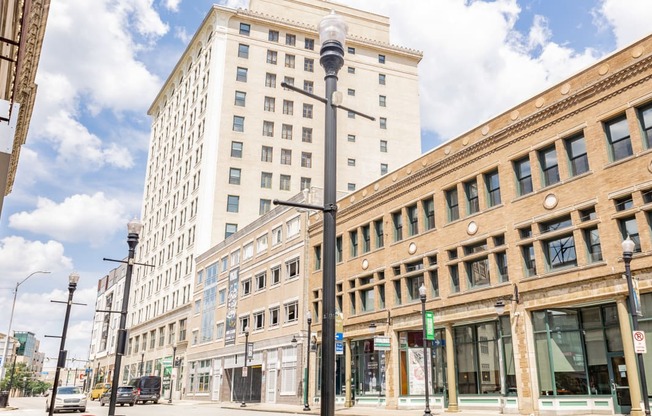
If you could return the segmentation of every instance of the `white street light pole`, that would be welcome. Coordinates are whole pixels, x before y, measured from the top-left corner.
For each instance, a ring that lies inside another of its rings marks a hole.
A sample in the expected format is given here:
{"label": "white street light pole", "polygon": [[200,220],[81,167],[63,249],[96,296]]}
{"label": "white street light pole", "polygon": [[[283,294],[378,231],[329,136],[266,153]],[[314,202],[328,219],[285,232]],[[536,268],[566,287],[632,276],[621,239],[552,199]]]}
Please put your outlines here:
{"label": "white street light pole", "polygon": [[3,352],[2,359],[2,364],[0,368],[0,380],[4,379],[5,375],[6,363],[6,358],[8,353],[9,339],[11,332],[12,325],[14,313],[17,297],[17,292],[20,285],[24,283],[32,276],[36,274],[49,274],[49,271],[37,271],[30,274],[24,279],[21,281],[16,283],[16,288],[15,286],[13,300],[8,329],[6,334]]}

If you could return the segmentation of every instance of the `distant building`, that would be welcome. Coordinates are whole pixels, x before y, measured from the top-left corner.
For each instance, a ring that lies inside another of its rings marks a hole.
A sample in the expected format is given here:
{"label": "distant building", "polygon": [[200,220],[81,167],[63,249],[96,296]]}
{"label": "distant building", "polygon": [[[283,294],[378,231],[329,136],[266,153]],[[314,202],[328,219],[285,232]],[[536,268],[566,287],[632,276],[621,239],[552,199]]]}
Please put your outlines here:
{"label": "distant building", "polygon": [[43,365],[44,354],[39,352],[38,349],[40,345],[40,341],[36,339],[35,334],[27,331],[14,331],[14,337],[21,343],[17,350],[18,362],[24,362],[31,371],[36,374],[41,373]]}
{"label": "distant building", "polygon": [[285,199],[313,186],[323,186],[324,104],[281,87],[283,81],[323,97],[324,93],[323,71],[319,64],[318,22],[333,9],[343,15],[349,26],[346,66],[340,71],[339,83],[344,99],[342,104],[377,117],[373,122],[340,110],[338,190],[350,192],[420,155],[420,128],[417,67],[422,53],[389,43],[389,18],[323,0],[251,0],[248,9],[234,9],[213,5],[150,108],[152,128],[142,211],[144,227],[137,250],[137,262],[151,264],[153,269],[136,265],[131,289],[128,322],[129,344],[121,371],[124,382],[143,367],[146,374],[162,374],[172,358],[173,345],[178,344],[177,355],[185,356],[188,324],[192,312],[195,258],[269,211],[275,198]]}
{"label": "distant building", "polygon": [[10,0],[2,2],[0,18],[0,55],[4,58],[0,60],[0,214],[5,196],[11,192],[22,146],[26,140],[37,90],[35,79],[40,57],[50,3],[50,0],[33,0],[29,1]]}

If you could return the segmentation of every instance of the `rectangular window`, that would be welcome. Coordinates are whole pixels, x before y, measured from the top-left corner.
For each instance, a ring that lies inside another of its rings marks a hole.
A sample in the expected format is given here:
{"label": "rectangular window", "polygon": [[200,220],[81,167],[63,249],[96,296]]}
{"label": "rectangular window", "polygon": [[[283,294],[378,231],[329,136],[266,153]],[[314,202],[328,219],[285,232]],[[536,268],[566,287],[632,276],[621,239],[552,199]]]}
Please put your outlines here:
{"label": "rectangular window", "polygon": [[402,293],[401,280],[395,280],[394,282],[393,280],[394,292],[394,297],[395,305],[397,306],[402,304]]}
{"label": "rectangular window", "polygon": [[375,247],[378,248],[382,248],[384,245],[384,238],[383,221],[382,219],[378,219],[373,222],[374,226],[375,242]]}
{"label": "rectangular window", "polygon": [[486,258],[476,259],[465,262],[467,276],[468,288],[475,288],[489,286],[490,280],[490,274],[489,263],[488,258],[484,257]]}
{"label": "rectangular window", "polygon": [[354,67],[350,67],[350,65],[347,69],[347,72],[351,74],[355,74],[355,69]]}
{"label": "rectangular window", "polygon": [[417,204],[412,205],[406,208],[406,212],[408,221],[408,232],[409,236],[413,236],[419,234],[418,219],[418,210]]}
{"label": "rectangular window", "polygon": [[248,68],[238,67],[237,68],[236,80],[242,82],[247,82],[247,78]]}
{"label": "rectangular window", "polygon": [[241,286],[242,284],[242,296],[245,296],[250,294],[252,290],[251,281],[250,277],[249,279],[242,280]]}
{"label": "rectangular window", "polygon": [[273,307],[269,309],[269,323],[270,327],[278,326],[279,324],[279,307]]}
{"label": "rectangular window", "polygon": [[432,197],[422,201],[422,206],[424,218],[424,229],[427,231],[435,228],[434,202]]}
{"label": "rectangular window", "polygon": [[264,315],[265,315],[264,311],[260,311],[262,312],[257,312],[253,314],[253,320],[254,330],[260,330],[264,328]]}
{"label": "rectangular window", "polygon": [[497,269],[498,278],[500,283],[507,282],[509,281],[508,269],[507,258],[506,252],[499,252],[495,254],[495,258]]}
{"label": "rectangular window", "polygon": [[386,59],[385,55],[381,54],[379,54],[378,57],[378,63],[383,64],[385,64]]}
{"label": "rectangular window", "polygon": [[243,44],[239,44],[238,49],[238,57],[247,59],[249,56],[249,45]]}
{"label": "rectangular window", "polygon": [[290,191],[291,176],[289,175],[280,175],[280,190]]}
{"label": "rectangular window", "polygon": [[284,305],[284,313],[285,311],[284,318],[284,323],[295,322],[298,318],[298,302],[294,301],[295,302],[288,303]]}
{"label": "rectangular window", "polygon": [[305,39],[304,48],[310,50],[314,50],[314,39],[306,38]]}
{"label": "rectangular window", "polygon": [[350,88],[347,90],[347,94],[350,96],[355,96],[355,90]]}
{"label": "rectangular window", "polygon": [[264,162],[269,162],[271,163],[273,159],[273,148],[270,146],[262,146],[261,151],[261,161]]}
{"label": "rectangular window", "polygon": [[302,142],[311,143],[312,141],[312,128],[302,127]]}
{"label": "rectangular window", "polygon": [[280,266],[275,266],[277,267],[272,267],[270,271],[271,275],[271,285],[275,285],[280,283],[281,279],[281,271]]}
{"label": "rectangular window", "polygon": [[266,251],[268,247],[268,238],[267,234],[265,234],[257,239],[257,245],[256,249],[258,254],[262,253]]}
{"label": "rectangular window", "polygon": [[348,53],[351,54],[355,54],[355,48],[353,47],[348,47],[347,50]]}
{"label": "rectangular window", "polygon": [[270,211],[271,207],[271,200],[267,199],[260,199],[259,204],[259,215],[262,215]]}
{"label": "rectangular window", "polygon": [[268,172],[261,172],[261,188],[271,189],[272,185],[272,173]]}
{"label": "rectangular window", "polygon": [[644,143],[646,148],[648,149],[652,148],[652,105],[649,105],[638,110],[639,120],[641,127]]}
{"label": "rectangular window", "polygon": [[543,149],[538,152],[539,160],[543,177],[543,186],[549,186],[558,183],[560,180],[556,150],[554,145],[544,149]]}
{"label": "rectangular window", "polygon": [[460,289],[459,274],[459,269],[457,264],[451,266],[449,266],[449,270],[450,280],[451,290],[450,288],[451,293],[456,293],[460,292],[461,288]]}
{"label": "rectangular window", "polygon": [[264,99],[264,111],[269,112],[275,112],[275,98],[273,97],[267,97],[267,95]]}
{"label": "rectangular window", "polygon": [[497,170],[484,174],[485,183],[487,194],[487,203],[489,207],[492,207],[501,204],[501,195],[500,190],[499,175]]}
{"label": "rectangular window", "polygon": [[531,193],[533,189],[529,157],[527,156],[514,162],[513,164],[516,177],[518,195],[521,196]]}
{"label": "rectangular window", "polygon": [[281,159],[280,163],[283,165],[291,165],[292,154],[292,150],[288,149],[281,149]]}
{"label": "rectangular window", "polygon": [[250,24],[242,23],[240,23],[239,34],[246,36],[249,36],[250,34],[251,27]]}
{"label": "rectangular window", "polygon": [[362,252],[365,253],[369,252],[371,248],[370,235],[370,226],[366,225],[361,228],[362,240]]}
{"label": "rectangular window", "polygon": [[286,54],[285,57],[285,67],[290,68],[295,68],[295,65],[296,59],[295,55],[290,54]]}
{"label": "rectangular window", "polygon": [[284,124],[282,126],[282,139],[288,140],[292,140],[293,132],[293,127],[292,125]]}
{"label": "rectangular window", "polygon": [[584,237],[587,250],[588,254],[588,259],[589,263],[598,262],[603,260],[601,246],[600,238],[597,227],[593,228],[584,230]]}
{"label": "rectangular window", "polygon": [[285,100],[283,102],[283,114],[289,115],[293,115],[293,101]]}
{"label": "rectangular window", "polygon": [[347,186],[347,190],[350,191],[355,191],[356,187],[356,184],[354,183],[348,183]]}
{"label": "rectangular window", "polygon": [[239,211],[239,196],[232,195],[228,195],[227,200],[227,212],[231,212],[236,213]]}
{"label": "rectangular window", "polygon": [[288,85],[294,85],[294,77],[284,76],[284,82]]}
{"label": "rectangular window", "polygon": [[235,168],[230,168],[229,173],[229,184],[231,184],[240,185],[241,181],[241,169]]}
{"label": "rectangular window", "polygon": [[351,158],[348,158],[347,161],[347,165],[353,167],[357,166],[356,165],[356,160]]}
{"label": "rectangular window", "polygon": [[234,105],[244,107],[246,103],[246,92],[236,91],[235,92],[235,100]]}
{"label": "rectangular window", "polygon": [[349,232],[350,246],[350,258],[354,258],[358,256],[358,230],[354,230]]}
{"label": "rectangular window", "polygon": [[386,83],[386,75],[384,74],[379,74],[379,85],[385,85]]}
{"label": "rectangular window", "polygon": [[243,143],[241,142],[237,142],[233,141],[232,143],[231,141],[231,157],[238,158],[242,158]]}
{"label": "rectangular window", "polygon": [[339,263],[343,261],[342,242],[342,236],[337,236],[336,239],[336,262]]}
{"label": "rectangular window", "polygon": [[304,58],[304,71],[310,72],[314,72],[314,59],[310,58]]}
{"label": "rectangular window", "polygon": [[543,246],[548,270],[554,270],[578,265],[577,264],[577,260],[574,239],[572,233],[571,235],[560,237],[550,240],[544,241]]}
{"label": "rectangular window", "polygon": [[604,123],[605,131],[607,138],[611,161],[617,161],[632,155],[633,152],[627,119],[625,115],[624,115]]}
{"label": "rectangular window", "polygon": [[384,163],[381,163],[380,166],[380,174],[381,176],[387,174],[388,172],[388,164]]}
{"label": "rectangular window", "polygon": [[637,223],[636,218],[632,216],[633,217],[623,218],[618,220],[619,228],[621,232],[622,240],[626,240],[627,236],[635,243],[635,247],[634,252],[641,252],[641,248],[639,232]]}
{"label": "rectangular window", "polygon": [[248,315],[239,318],[239,333],[243,335],[246,331],[250,330],[249,323],[249,317]]}
{"label": "rectangular window", "polygon": [[473,214],[479,212],[479,200],[478,195],[477,180],[473,179],[464,183],[464,187],[466,196],[467,208],[467,214]]}
{"label": "rectangular window", "polygon": [[387,144],[388,144],[386,140],[380,140],[380,152],[385,153],[387,153]]}
{"label": "rectangular window", "polygon": [[274,122],[268,121],[264,121],[263,124],[263,128],[262,135],[268,137],[273,137],[274,135]]}
{"label": "rectangular window", "polygon": [[303,90],[307,92],[312,93],[314,92],[314,85],[313,81],[304,80],[304,83]]}
{"label": "rectangular window", "polygon": [[264,272],[260,273],[255,276],[255,290],[258,291],[265,289],[266,285],[266,273]]}
{"label": "rectangular window", "polygon": [[239,132],[243,132],[244,130],[244,117],[240,116],[233,116],[233,125],[232,127],[233,131]]}
{"label": "rectangular window", "polygon": [[585,140],[582,134],[578,136],[575,136],[564,141],[569,163],[569,168],[571,176],[576,176],[586,172],[589,170],[588,156],[587,155]]}
{"label": "rectangular window", "polygon": [[227,238],[233,234],[237,232],[237,224],[234,224],[229,223],[225,224],[225,238]]}
{"label": "rectangular window", "polygon": [[321,270],[321,254],[322,250],[321,245],[319,245],[314,247],[314,271]]}
{"label": "rectangular window", "polygon": [[356,136],[351,134],[348,134],[347,137],[347,141],[350,142],[354,143],[356,140]]}
{"label": "rectangular window", "polygon": [[616,211],[625,211],[634,207],[633,199],[631,194],[618,198],[614,199],[614,202]]}
{"label": "rectangular window", "polygon": [[276,74],[268,73],[266,73],[265,84],[266,87],[276,88]]}
{"label": "rectangular window", "polygon": [[527,245],[521,247],[524,265],[524,275],[529,277],[530,276],[534,276],[537,274],[536,267],[534,248],[535,247],[531,244]]}
{"label": "rectangular window", "polygon": [[311,178],[307,177],[301,177],[300,184],[300,189],[303,190],[310,189],[311,187]]}
{"label": "rectangular window", "polygon": [[304,103],[303,106],[303,117],[312,119],[313,117],[313,105]]}
{"label": "rectangular window", "polygon": [[380,117],[379,120],[379,125],[381,129],[387,129],[387,119],[383,117]]}
{"label": "rectangular window", "polygon": [[393,213],[392,214],[392,220],[394,231],[394,242],[401,241],[403,238],[402,211],[398,211]]}
{"label": "rectangular window", "polygon": [[448,221],[451,222],[459,219],[459,209],[457,188],[452,188],[445,191],[445,195],[447,204],[448,217]]}
{"label": "rectangular window", "polygon": [[[306,152],[302,152],[301,157],[301,165],[302,167],[311,168],[312,166],[312,153]],[[306,188],[301,188],[304,189]]]}
{"label": "rectangular window", "polygon": [[386,96],[382,95],[379,95],[379,106],[382,107],[386,107]]}
{"label": "rectangular window", "polygon": [[279,32],[275,30],[269,30],[268,36],[268,40],[271,42],[278,42],[279,40]]}
{"label": "rectangular window", "polygon": [[541,234],[547,233],[548,232],[560,230],[572,226],[572,220],[569,214],[564,216],[559,217],[552,220],[541,222],[539,226]]}

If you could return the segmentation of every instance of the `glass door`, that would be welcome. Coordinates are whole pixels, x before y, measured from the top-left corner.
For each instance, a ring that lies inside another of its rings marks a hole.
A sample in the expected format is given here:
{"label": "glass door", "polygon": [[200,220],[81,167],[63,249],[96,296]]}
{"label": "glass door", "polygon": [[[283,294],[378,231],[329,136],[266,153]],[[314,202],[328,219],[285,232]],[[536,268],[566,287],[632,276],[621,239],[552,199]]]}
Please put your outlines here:
{"label": "glass door", "polygon": [[614,403],[614,412],[617,414],[629,414],[631,410],[631,401],[627,369],[625,362],[624,356],[622,352],[614,352],[612,353],[608,353],[609,373],[611,385],[611,392]]}

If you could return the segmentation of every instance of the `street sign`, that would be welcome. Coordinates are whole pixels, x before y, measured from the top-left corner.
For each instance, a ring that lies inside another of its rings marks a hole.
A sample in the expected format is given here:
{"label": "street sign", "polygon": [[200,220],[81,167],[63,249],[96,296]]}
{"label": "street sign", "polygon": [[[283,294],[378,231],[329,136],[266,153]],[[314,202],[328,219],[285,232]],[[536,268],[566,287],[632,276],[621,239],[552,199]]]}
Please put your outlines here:
{"label": "street sign", "polygon": [[643,354],[647,353],[646,344],[645,332],[643,331],[638,330],[633,332],[634,347],[635,353],[642,354]]}
{"label": "street sign", "polygon": [[343,316],[341,313],[337,313],[335,317],[335,337],[336,341],[342,341],[343,339]]}
{"label": "street sign", "polygon": [[343,355],[344,353],[344,343],[342,342],[336,342],[335,345],[335,351],[336,355]]}
{"label": "street sign", "polygon": [[242,368],[242,376],[243,378],[248,376],[248,366],[247,368],[246,366]]}
{"label": "street sign", "polygon": [[336,332],[335,340],[338,341],[342,341],[343,339],[343,333],[341,332]]}
{"label": "street sign", "polygon": [[374,350],[377,351],[389,351],[390,349],[390,337],[388,336],[375,336],[374,339]]}
{"label": "street sign", "polygon": [[426,336],[426,340],[434,340],[435,338],[434,323],[434,315],[433,311],[425,311],[425,324]]}

